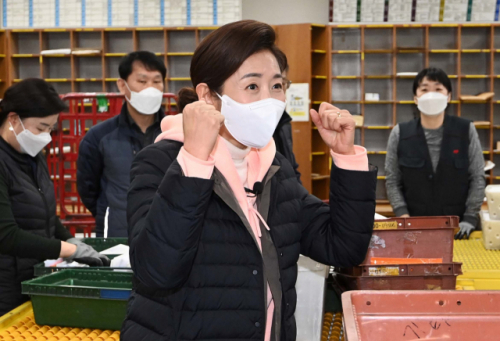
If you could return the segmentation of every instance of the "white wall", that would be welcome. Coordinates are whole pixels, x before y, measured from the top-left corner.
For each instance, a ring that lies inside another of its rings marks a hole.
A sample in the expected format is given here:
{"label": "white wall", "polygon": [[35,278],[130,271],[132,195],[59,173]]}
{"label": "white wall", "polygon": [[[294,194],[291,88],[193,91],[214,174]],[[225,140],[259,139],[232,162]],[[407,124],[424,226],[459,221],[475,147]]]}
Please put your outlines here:
{"label": "white wall", "polygon": [[310,23],[327,24],[329,21],[329,0],[242,0],[242,18],[258,20],[273,25],[290,24],[299,23]]}

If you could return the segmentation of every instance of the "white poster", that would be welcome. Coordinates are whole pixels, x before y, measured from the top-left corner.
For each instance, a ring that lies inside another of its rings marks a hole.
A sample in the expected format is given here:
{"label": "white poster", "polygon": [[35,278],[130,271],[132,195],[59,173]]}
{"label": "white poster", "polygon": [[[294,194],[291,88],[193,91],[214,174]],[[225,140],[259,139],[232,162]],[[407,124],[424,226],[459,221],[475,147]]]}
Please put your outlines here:
{"label": "white poster", "polygon": [[471,21],[494,21],[496,5],[496,0],[474,0],[473,3],[472,10]]}
{"label": "white poster", "polygon": [[385,1],[383,0],[362,0],[361,5],[361,22],[384,22]]}
{"label": "white poster", "polygon": [[347,0],[334,0],[333,17],[333,22],[356,22],[357,16],[357,1]]}
{"label": "white poster", "polygon": [[412,0],[391,0],[389,3],[388,22],[411,22],[412,12]]}
{"label": "white poster", "polygon": [[417,0],[415,20],[417,22],[439,21],[440,0]]}
{"label": "white poster", "polygon": [[467,18],[468,0],[447,0],[445,3],[444,10],[443,21],[460,22],[464,22]]}
{"label": "white poster", "polygon": [[286,93],[286,97],[287,101],[286,109],[288,113],[292,118],[293,121],[309,121],[309,83],[300,83],[294,84],[292,83]]}

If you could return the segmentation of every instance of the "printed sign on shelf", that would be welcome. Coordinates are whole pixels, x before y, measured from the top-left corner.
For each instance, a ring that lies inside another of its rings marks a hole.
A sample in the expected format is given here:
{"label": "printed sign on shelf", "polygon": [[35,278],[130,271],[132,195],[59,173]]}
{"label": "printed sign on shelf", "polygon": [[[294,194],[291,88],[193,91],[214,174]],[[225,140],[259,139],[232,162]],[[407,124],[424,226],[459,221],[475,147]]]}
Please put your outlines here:
{"label": "printed sign on shelf", "polygon": [[296,84],[292,84],[286,93],[287,104],[286,109],[288,113],[292,118],[293,121],[309,121],[309,83],[298,83]]}

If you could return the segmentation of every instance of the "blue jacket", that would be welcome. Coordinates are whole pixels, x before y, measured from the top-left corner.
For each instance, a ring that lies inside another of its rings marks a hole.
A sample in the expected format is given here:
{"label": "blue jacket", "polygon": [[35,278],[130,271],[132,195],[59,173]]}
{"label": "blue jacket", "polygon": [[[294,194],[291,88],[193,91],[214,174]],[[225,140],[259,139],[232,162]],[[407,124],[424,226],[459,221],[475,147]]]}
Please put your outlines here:
{"label": "blue jacket", "polygon": [[[82,201],[96,219],[96,237],[127,237],[128,229],[126,213],[127,199],[127,193],[130,182],[130,169],[136,154],[152,141],[143,141],[136,125],[131,119],[128,112],[126,103],[124,103],[120,114],[93,127],[89,130],[80,144],[77,165],[77,188]],[[153,140],[161,133],[160,122],[165,115],[161,108],[156,115],[156,123],[147,130],[153,134]]]}

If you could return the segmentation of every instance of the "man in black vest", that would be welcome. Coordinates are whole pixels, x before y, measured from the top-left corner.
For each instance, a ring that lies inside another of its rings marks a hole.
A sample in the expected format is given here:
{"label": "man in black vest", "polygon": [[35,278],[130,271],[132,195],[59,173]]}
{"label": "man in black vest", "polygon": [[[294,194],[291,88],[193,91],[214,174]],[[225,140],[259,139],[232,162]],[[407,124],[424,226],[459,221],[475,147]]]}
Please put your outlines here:
{"label": "man in black vest", "polygon": [[485,180],[484,173],[484,160],[478,135],[473,123],[462,118],[445,114],[445,110],[451,99],[452,88],[450,80],[444,71],[434,68],[422,70],[415,78],[413,88],[415,102],[420,112],[420,118],[394,126],[389,139],[385,166],[387,178],[386,186],[389,199],[396,216],[430,216],[451,215],[460,216],[460,231],[454,238],[460,239],[471,234],[478,222],[478,214],[484,199]]}

